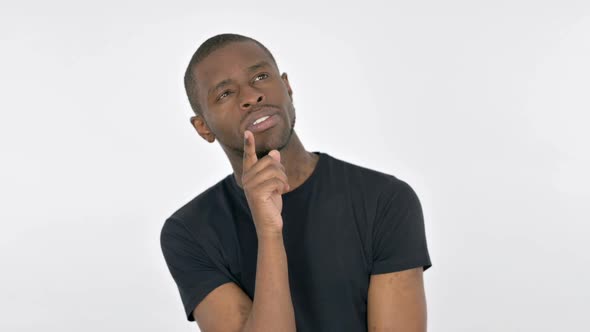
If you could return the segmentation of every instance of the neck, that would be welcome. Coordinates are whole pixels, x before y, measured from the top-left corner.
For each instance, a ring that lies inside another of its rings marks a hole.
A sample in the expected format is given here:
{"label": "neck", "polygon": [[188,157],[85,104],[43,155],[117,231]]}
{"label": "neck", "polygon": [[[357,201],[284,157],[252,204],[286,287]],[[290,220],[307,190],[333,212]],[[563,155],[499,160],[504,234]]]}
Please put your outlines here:
{"label": "neck", "polygon": [[[317,163],[319,156],[305,150],[305,149],[294,130],[287,145],[280,151],[281,157],[281,163],[285,168],[286,173],[291,191],[301,185],[312,173]],[[242,177],[242,167],[243,163],[242,156],[236,156],[226,151],[231,164],[234,171],[234,175],[236,182],[240,188],[243,188],[241,179]]]}

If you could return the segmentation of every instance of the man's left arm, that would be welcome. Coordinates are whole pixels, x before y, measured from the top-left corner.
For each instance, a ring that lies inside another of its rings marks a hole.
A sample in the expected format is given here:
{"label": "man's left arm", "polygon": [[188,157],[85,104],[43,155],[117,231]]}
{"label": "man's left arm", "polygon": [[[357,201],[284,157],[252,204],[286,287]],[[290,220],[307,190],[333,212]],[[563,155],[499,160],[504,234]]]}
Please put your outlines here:
{"label": "man's left arm", "polygon": [[426,332],[427,315],[426,302],[423,280],[423,268],[419,267],[398,272],[377,274],[371,275],[368,293],[367,314],[368,332]]}
{"label": "man's left arm", "polygon": [[372,225],[372,265],[369,272],[370,277],[367,304],[367,316],[368,332],[426,332],[426,301],[423,280],[423,272],[432,266],[429,255],[425,233],[424,220],[421,204],[417,195],[410,185],[403,181],[394,181],[378,202],[378,213]]}

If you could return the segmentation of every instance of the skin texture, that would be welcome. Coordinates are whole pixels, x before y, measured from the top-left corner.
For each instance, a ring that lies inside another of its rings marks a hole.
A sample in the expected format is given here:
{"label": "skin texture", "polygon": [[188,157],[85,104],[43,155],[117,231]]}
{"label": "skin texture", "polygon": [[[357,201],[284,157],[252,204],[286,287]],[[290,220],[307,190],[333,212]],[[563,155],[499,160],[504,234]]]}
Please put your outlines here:
{"label": "skin texture", "polygon": [[371,276],[368,294],[367,309],[368,331],[373,332],[425,332],[427,329],[427,312],[426,301],[423,282],[423,267],[392,273],[379,274]]}
{"label": "skin texture", "polygon": [[254,146],[254,137],[250,131],[246,131],[244,141],[244,153],[242,183],[249,206],[251,210],[257,233],[259,239],[268,234],[282,234],[283,223],[281,213],[283,204],[281,195],[289,189],[288,180],[285,172],[285,168],[280,162],[280,153],[276,150],[271,150],[268,155],[259,160],[256,154]]}
{"label": "skin texture", "polygon": [[[295,331],[294,311],[292,305],[288,280],[287,259],[282,236],[281,195],[300,186],[311,174],[317,163],[318,156],[305,150],[294,129],[296,116],[293,104],[293,92],[286,73],[280,74],[272,59],[254,42],[234,42],[214,51],[193,69],[197,84],[197,97],[203,114],[191,117],[191,123],[202,138],[211,143],[218,142],[231,163],[236,181],[244,190],[252,213],[259,241],[255,293],[253,301],[234,283],[223,284],[208,294],[195,309],[193,313],[201,331]],[[368,298],[368,326],[370,331],[396,331],[419,332],[426,331],[426,305],[422,277],[422,268],[371,276]],[[264,132],[254,133],[246,130],[249,121],[270,110],[277,113],[278,123]],[[222,89],[211,91],[220,81],[229,81]],[[248,70],[252,65],[267,63],[253,71]]]}
{"label": "skin texture", "polygon": [[[308,178],[315,166],[319,157],[305,150],[294,129],[296,118],[291,89],[286,72],[281,75],[269,56],[254,42],[235,42],[216,50],[194,68],[197,81],[198,99],[203,110],[203,115],[191,117],[191,122],[200,136],[212,144],[216,139],[231,162],[237,184],[241,186],[243,150],[243,139],[247,124],[244,122],[256,112],[265,111],[259,106],[263,106],[278,112],[279,122],[275,127],[254,135],[256,140],[255,150],[260,159],[273,149],[279,150],[281,157],[281,163],[285,166],[285,170],[291,190],[295,189]],[[209,89],[225,79],[231,79],[232,83],[216,93],[208,94]],[[247,72],[247,68],[266,60],[269,65],[254,72]],[[221,94],[222,99],[217,101]]]}

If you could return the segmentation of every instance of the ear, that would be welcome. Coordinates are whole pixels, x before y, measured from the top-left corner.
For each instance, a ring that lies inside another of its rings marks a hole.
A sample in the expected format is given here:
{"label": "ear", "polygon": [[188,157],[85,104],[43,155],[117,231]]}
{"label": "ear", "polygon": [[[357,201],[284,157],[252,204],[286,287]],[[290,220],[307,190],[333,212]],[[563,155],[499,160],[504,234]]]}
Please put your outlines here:
{"label": "ear", "polygon": [[293,93],[292,88],[291,88],[288,80],[288,76],[287,73],[284,72],[281,76],[287,88],[288,93],[291,98],[292,101],[293,99],[292,95]]}
{"label": "ear", "polygon": [[211,131],[205,121],[202,115],[195,115],[190,118],[190,121],[192,125],[201,137],[211,143],[215,142],[215,136]]}

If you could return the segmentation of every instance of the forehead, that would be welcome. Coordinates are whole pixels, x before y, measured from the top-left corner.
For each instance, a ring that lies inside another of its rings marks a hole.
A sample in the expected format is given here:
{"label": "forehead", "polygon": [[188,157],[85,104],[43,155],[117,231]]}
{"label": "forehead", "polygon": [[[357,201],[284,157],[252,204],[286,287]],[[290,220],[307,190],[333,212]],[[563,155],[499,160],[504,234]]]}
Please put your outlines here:
{"label": "forehead", "polygon": [[193,69],[195,74],[200,93],[202,92],[206,93],[208,89],[217,83],[225,79],[230,79],[244,73],[248,67],[265,60],[272,64],[272,60],[269,56],[260,46],[253,42],[248,41],[246,42],[234,42],[214,51],[204,59]]}

